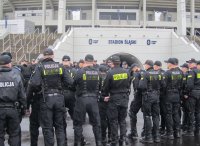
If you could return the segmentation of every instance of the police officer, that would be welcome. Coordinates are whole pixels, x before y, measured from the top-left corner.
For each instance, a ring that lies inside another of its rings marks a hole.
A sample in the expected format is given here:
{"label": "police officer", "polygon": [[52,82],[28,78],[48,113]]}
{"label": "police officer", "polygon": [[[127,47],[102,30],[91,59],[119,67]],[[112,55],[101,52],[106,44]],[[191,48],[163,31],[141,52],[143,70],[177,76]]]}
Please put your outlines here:
{"label": "police officer", "polygon": [[126,120],[129,98],[130,80],[130,76],[128,72],[122,68],[120,66],[120,60],[119,56],[112,56],[111,60],[114,66],[111,70],[109,70],[106,77],[103,88],[104,101],[109,101],[108,104],[108,116],[111,127],[111,146],[116,146],[118,143],[118,125],[119,123],[120,131],[120,135],[119,144],[123,146],[125,145],[127,128],[126,130]]}
{"label": "police officer", "polygon": [[[40,104],[39,102],[41,97],[42,99],[42,91],[37,92],[33,90],[35,89],[33,87],[29,82],[27,89],[27,110],[30,114],[30,119],[29,117],[30,123],[30,145],[33,146],[38,146],[39,126],[40,128],[39,117]],[[30,105],[31,107],[31,114],[29,110],[30,109]]]}
{"label": "police officer", "polygon": [[[141,73],[141,78],[139,82],[139,87],[142,91],[142,98],[143,104],[142,106],[144,118],[145,131],[145,135],[141,140],[142,143],[153,143],[153,140],[152,135],[154,134],[154,141],[156,142],[160,142],[159,125],[159,120],[160,108],[159,104],[160,92],[162,80],[162,76],[159,70],[155,70],[153,69],[153,65],[154,65],[152,60],[147,60],[144,65],[144,67],[146,71],[142,75]],[[152,134],[152,128],[154,133]]]}
{"label": "police officer", "polygon": [[[68,110],[68,112],[72,120],[73,120],[74,109],[75,103],[75,91],[73,87],[71,86],[63,86],[63,93],[65,100],[65,106]],[[63,66],[66,70],[69,75],[70,75],[73,79],[77,71],[76,70],[76,69],[71,66],[71,61],[69,60],[71,60],[69,56],[68,55],[64,55],[62,59],[62,64]],[[67,127],[67,122],[65,121],[66,124],[65,125],[66,128],[64,129],[68,130],[66,129]],[[66,135],[66,144],[67,142],[67,133]]]}
{"label": "police officer", "polygon": [[[20,129],[21,116],[18,110],[19,110],[20,106],[26,107],[25,98],[25,92],[21,78],[21,77],[12,70],[11,59],[8,55],[1,55],[0,58],[0,109],[0,146],[4,146],[4,142],[5,130],[6,129],[9,136],[9,138],[8,142],[10,146],[20,146],[21,144],[21,127]],[[24,108],[20,110],[25,110]]]}
{"label": "police officer", "polygon": [[141,78],[141,73],[145,71],[143,69],[142,71],[138,64],[135,63],[131,65],[131,71],[132,77],[131,77],[134,93],[134,98],[132,102],[131,103],[129,111],[130,120],[130,124],[131,128],[130,133],[128,136],[128,138],[132,139],[138,137],[137,128],[136,126],[137,122],[137,114],[141,108],[142,106],[142,93],[138,86],[139,86],[139,81]]}
{"label": "police officer", "polygon": [[[164,90],[161,86],[160,95],[160,108],[161,122],[160,129],[160,133],[163,134],[165,133],[166,126],[165,113],[166,113],[165,106],[165,101],[164,103],[165,95]],[[162,63],[160,61],[156,61],[155,60],[154,65],[153,67],[155,71],[160,71],[160,73],[162,76],[163,77],[165,72],[162,68]]]}
{"label": "police officer", "polygon": [[200,61],[197,61],[197,69],[200,70]]}
{"label": "police officer", "polygon": [[30,83],[36,91],[40,91],[42,87],[42,90],[43,98],[40,98],[40,123],[43,131],[44,139],[45,146],[50,146],[54,145],[54,126],[55,128],[55,132],[57,140],[57,145],[60,146],[64,146],[65,144],[65,131],[64,127],[65,109],[64,97],[62,93],[62,86],[63,84],[67,86],[73,84],[73,80],[65,70],[61,67],[59,63],[58,63],[54,61],[53,62],[54,54],[53,50],[46,48],[43,53],[44,57],[44,58],[40,64],[35,68],[35,72],[32,77]]}
{"label": "police officer", "polygon": [[[67,86],[65,86],[63,90],[64,95],[65,99],[65,105],[68,109],[68,112],[72,120],[73,120],[74,109],[75,103],[75,91],[73,91],[73,87]],[[73,79],[77,71],[76,70],[76,69],[71,66],[70,57],[68,55],[64,55],[62,59],[62,63],[64,67]]]}
{"label": "police officer", "polygon": [[163,138],[172,139],[174,139],[174,137],[179,138],[180,138],[180,113],[179,115],[180,107],[180,92],[182,84],[182,72],[178,67],[178,59],[176,58],[170,58],[166,61],[168,69],[165,73],[164,77],[165,77],[164,81],[165,81],[166,96],[165,100],[166,114],[166,130],[167,130],[165,135],[163,135]]}
{"label": "police officer", "polygon": [[99,74],[98,70],[94,67],[93,68],[93,63],[94,59],[92,55],[89,54],[85,56],[85,61],[84,66],[83,68],[78,70],[76,75],[75,76],[74,81],[74,85],[76,88],[76,101],[74,111],[74,136],[75,134],[74,142],[74,146],[82,146],[82,140],[81,142],[82,136],[82,130],[83,132],[82,125],[84,124],[85,120],[86,112],[88,113],[90,122],[92,124],[93,128],[93,132],[95,137],[96,143],[97,146],[101,146],[101,129],[99,112],[98,103],[98,99],[100,87],[100,83]]}
{"label": "police officer", "polygon": [[[25,81],[24,80],[23,76],[21,72],[21,68],[17,66],[12,66],[12,70],[17,74],[20,75],[21,79],[22,77],[23,85]],[[12,62],[12,56],[10,52],[4,52],[0,55],[8,55],[11,59]]]}
{"label": "police officer", "polygon": [[182,128],[184,133],[183,133],[185,136],[189,134],[190,133],[192,137],[194,135],[193,130],[193,123],[190,124],[189,122],[190,120],[190,116],[187,116],[190,114],[191,108],[193,109],[194,108],[190,106],[194,106],[191,104],[190,103],[192,100],[188,98],[187,82],[187,78],[189,69],[189,67],[187,63],[184,63],[184,64],[180,66],[183,73],[182,89],[181,92],[182,107],[183,115]]}
{"label": "police officer", "polygon": [[[107,146],[105,145],[110,142],[110,136],[111,132],[110,125],[108,117],[107,112],[108,103],[106,102],[104,102],[104,96],[103,98],[101,93],[100,95],[99,102],[99,108],[101,123],[102,140],[102,142],[103,146]],[[108,68],[106,66],[102,65],[100,65],[99,68],[100,76],[102,80],[100,81],[102,81],[101,85],[103,85],[103,83],[106,77]],[[101,88],[101,92],[103,92],[102,90],[102,86]]]}
{"label": "police officer", "polygon": [[28,84],[28,80],[29,82],[32,73],[31,66],[28,65],[28,61],[26,60],[25,60],[21,62],[21,67],[20,65],[22,76],[23,74],[24,81],[24,85],[26,91]]}
{"label": "police officer", "polygon": [[130,69],[127,62],[125,61],[123,61],[122,64],[122,68],[128,71],[130,70]]}
{"label": "police officer", "polygon": [[187,135],[192,135],[192,122],[193,124],[195,119],[195,133],[196,135],[199,134],[200,118],[200,70],[196,68],[197,64],[196,60],[193,58],[186,62],[190,65],[189,66],[190,70],[188,74],[187,82],[187,86],[189,93],[188,101],[189,99],[190,101],[191,107],[189,116],[190,116],[189,124],[190,128]]}

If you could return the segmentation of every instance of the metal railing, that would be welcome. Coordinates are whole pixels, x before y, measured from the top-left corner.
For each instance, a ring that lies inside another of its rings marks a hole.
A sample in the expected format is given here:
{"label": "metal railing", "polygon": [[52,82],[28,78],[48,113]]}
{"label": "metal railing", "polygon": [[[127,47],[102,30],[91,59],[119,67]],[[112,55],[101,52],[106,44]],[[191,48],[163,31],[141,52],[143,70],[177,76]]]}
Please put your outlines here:
{"label": "metal railing", "polygon": [[49,33],[51,34],[47,37],[46,42],[46,46],[49,46],[50,39],[51,41],[54,37],[54,34],[53,33]]}
{"label": "metal railing", "polygon": [[53,39],[56,39],[58,34],[58,30],[56,29],[53,34]]}
{"label": "metal railing", "polygon": [[[16,51],[16,55],[15,53],[16,57],[15,60],[16,58],[16,62],[20,61],[18,59],[19,54],[17,53],[20,53],[18,52],[23,53],[22,55],[24,55],[24,50],[24,46],[22,46],[17,50]],[[21,51],[22,51],[23,52],[21,52]]]}
{"label": "metal railing", "polygon": [[15,42],[20,39],[20,34],[13,34],[13,38],[14,42]]}
{"label": "metal railing", "polygon": [[26,61],[26,54],[22,54],[22,56],[18,59],[17,63],[19,64],[24,58]]}
{"label": "metal railing", "polygon": [[40,33],[37,37],[36,35],[35,42],[36,46],[37,45],[39,41],[38,39],[40,39],[41,41],[42,37],[42,33]]}
{"label": "metal railing", "polygon": [[34,50],[36,55],[37,45],[33,47],[28,53],[28,60],[30,63],[31,59],[31,55]]}
{"label": "metal railing", "polygon": [[195,30],[195,32],[194,39],[196,43],[196,40],[200,41],[200,32],[197,30]]}
{"label": "metal railing", "polygon": [[22,45],[23,47],[22,43],[22,39],[19,39],[15,44],[15,50],[17,50],[19,43],[21,47]]}
{"label": "metal railing", "polygon": [[28,53],[29,52],[29,48],[33,48],[33,44],[34,40],[33,37],[27,44],[26,46],[27,48],[26,52]]}
{"label": "metal railing", "polygon": [[45,40],[43,39],[40,43],[41,44],[38,44],[39,49],[38,47],[39,51],[38,49],[39,53],[38,51],[39,54],[41,52],[41,48],[42,42],[45,47]]}
{"label": "metal railing", "polygon": [[11,44],[10,39],[10,35],[8,35],[8,39],[6,41],[4,37],[3,42],[3,50],[4,52],[6,47],[7,48],[6,46],[8,45],[9,47]]}
{"label": "metal railing", "polygon": [[35,36],[35,34],[39,34],[40,32],[38,27],[36,30],[35,28],[35,30],[32,34],[32,38],[36,37]]}

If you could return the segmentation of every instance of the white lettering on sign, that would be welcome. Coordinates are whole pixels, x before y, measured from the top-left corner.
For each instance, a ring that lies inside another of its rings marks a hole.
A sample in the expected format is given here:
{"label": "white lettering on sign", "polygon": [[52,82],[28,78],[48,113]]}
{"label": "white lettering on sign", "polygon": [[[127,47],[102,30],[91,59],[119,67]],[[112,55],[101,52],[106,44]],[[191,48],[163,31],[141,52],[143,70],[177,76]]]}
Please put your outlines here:
{"label": "white lettering on sign", "polygon": [[14,82],[0,82],[0,86],[1,88],[4,87],[14,87]]}
{"label": "white lettering on sign", "polygon": [[137,41],[135,40],[108,40],[108,44],[112,44],[116,45],[120,44],[131,45],[137,44]]}

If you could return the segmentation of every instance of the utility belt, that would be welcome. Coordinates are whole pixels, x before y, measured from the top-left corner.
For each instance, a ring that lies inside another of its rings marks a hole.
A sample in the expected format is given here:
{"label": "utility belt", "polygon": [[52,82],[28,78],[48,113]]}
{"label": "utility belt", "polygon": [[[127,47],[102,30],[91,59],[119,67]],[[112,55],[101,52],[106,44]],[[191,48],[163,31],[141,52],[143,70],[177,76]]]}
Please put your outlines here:
{"label": "utility belt", "polygon": [[83,98],[88,97],[97,97],[98,99],[98,94],[96,93],[81,93],[83,94],[80,94],[77,96]]}
{"label": "utility belt", "polygon": [[0,103],[0,108],[12,108],[19,109],[20,107],[20,103],[19,102],[16,102],[12,103]]}
{"label": "utility belt", "polygon": [[124,94],[128,95],[128,92],[119,92],[117,93],[110,93],[111,96],[122,94]]}
{"label": "utility belt", "polygon": [[167,92],[171,92],[180,91],[176,88],[172,88],[168,89],[167,87]]}
{"label": "utility belt", "polygon": [[0,103],[0,108],[15,108],[15,104],[13,103]]}
{"label": "utility belt", "polygon": [[160,90],[158,89],[150,89],[146,91],[147,93],[154,92],[160,92]]}
{"label": "utility belt", "polygon": [[47,94],[57,94],[55,93],[59,94],[63,94],[63,91],[58,89],[49,89],[46,91],[44,91],[45,96]]}

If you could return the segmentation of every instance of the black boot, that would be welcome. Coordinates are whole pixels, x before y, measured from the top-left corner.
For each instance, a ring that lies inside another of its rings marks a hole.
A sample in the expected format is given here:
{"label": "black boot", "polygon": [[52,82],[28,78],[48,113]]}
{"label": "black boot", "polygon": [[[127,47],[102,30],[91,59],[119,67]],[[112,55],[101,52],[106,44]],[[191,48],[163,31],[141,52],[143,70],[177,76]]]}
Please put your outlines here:
{"label": "black boot", "polygon": [[124,146],[128,145],[128,141],[127,143],[125,138],[120,138],[119,142],[119,146]]}
{"label": "black boot", "polygon": [[81,142],[76,142],[75,141],[74,146],[83,146]]}
{"label": "black boot", "polygon": [[103,138],[102,142],[102,146],[107,146],[107,142],[106,138]]}
{"label": "black boot", "polygon": [[147,135],[141,138],[140,141],[142,143],[153,143],[153,140],[152,135],[148,134],[150,135]]}
{"label": "black boot", "polygon": [[196,127],[194,133],[194,135],[199,135],[199,127]]}
{"label": "black boot", "polygon": [[157,132],[159,131],[155,132],[154,138],[154,142],[159,143],[161,141],[159,132]]}
{"label": "black boot", "polygon": [[96,146],[102,146],[102,142],[101,141],[97,141],[96,144]]}
{"label": "black boot", "polygon": [[160,137],[171,140],[174,140],[174,135],[171,133],[166,133]]}
{"label": "black boot", "polygon": [[134,116],[135,117],[130,119],[131,129],[130,134],[128,134],[128,138],[131,139],[139,137],[138,136],[136,125],[137,121],[137,118]]}
{"label": "black boot", "polygon": [[176,131],[174,134],[175,139],[176,138],[180,138],[180,131]]}

